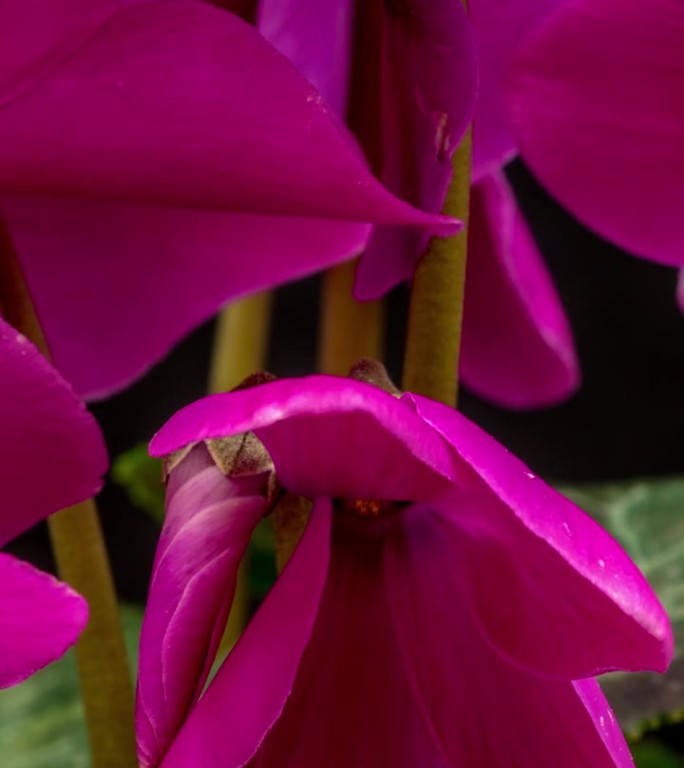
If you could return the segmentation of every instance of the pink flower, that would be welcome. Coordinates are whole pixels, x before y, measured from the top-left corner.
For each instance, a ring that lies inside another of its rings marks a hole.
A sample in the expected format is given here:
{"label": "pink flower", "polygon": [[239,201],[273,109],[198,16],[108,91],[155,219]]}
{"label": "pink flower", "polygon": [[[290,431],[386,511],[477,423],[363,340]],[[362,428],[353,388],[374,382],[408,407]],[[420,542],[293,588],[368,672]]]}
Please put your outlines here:
{"label": "pink flower", "polygon": [[204,3],[173,0],[11,0],[0,8],[0,208],[21,261],[56,365],[82,395],[102,396],[129,383],[193,327],[213,314],[226,300],[307,274],[355,255],[366,243],[371,223],[444,228],[446,220],[420,212],[389,194],[370,174],[355,145],[312,88],[289,63],[238,17]]}
{"label": "pink flower", "polygon": [[681,97],[681,84],[684,77],[684,6],[676,0],[655,0],[646,4],[631,0],[571,0],[527,41],[516,60],[511,79],[509,101],[511,116],[525,160],[549,191],[583,223],[628,251],[663,264],[684,266],[681,214],[684,204],[684,101]]}
{"label": "pink flower", "polygon": [[[137,721],[141,762],[144,766],[226,768],[245,766],[329,767],[416,766],[512,768],[553,765],[559,768],[630,766],[631,760],[620,730],[592,675],[613,669],[664,669],[671,655],[672,636],[666,615],[642,576],[617,544],[585,514],[538,479],[502,447],[458,413],[417,395],[396,396],[357,381],[318,376],[277,382],[202,400],[177,413],[153,440],[151,450],[156,456],[182,449],[168,482],[168,516],[157,557],[141,644]],[[204,693],[203,689],[231,599],[236,570],[252,528],[268,508],[264,491],[272,464],[281,488],[314,503],[311,517],[294,554],[244,634]],[[244,436],[222,445],[234,474],[224,475],[200,441],[227,435]]]}
{"label": "pink flower", "polygon": [[[511,58],[523,40],[561,5],[562,0],[485,0],[469,4],[472,30],[459,3],[443,0],[406,0],[390,3],[343,0],[258,0],[256,23],[266,38],[287,55],[320,90],[332,106],[366,137],[367,151],[389,189],[426,211],[440,211],[451,172],[450,159],[472,110],[477,76],[475,52],[479,61],[479,91],[475,105],[473,179],[461,378],[472,391],[501,405],[519,409],[556,404],[571,395],[581,383],[570,327],[555,289],[501,167],[517,153],[502,94]],[[429,237],[423,232],[376,227],[357,273],[356,294],[359,299],[375,298],[401,281],[410,279]],[[351,71],[358,72],[367,92],[350,89]],[[359,127],[354,108],[365,116]]]}
{"label": "pink flower", "polygon": [[[0,546],[6,543],[53,512],[91,496],[99,489],[107,462],[105,448],[97,426],[73,392],[30,342],[0,319],[0,461],[0,485],[2,492],[0,511]],[[14,685],[61,656],[75,641],[87,620],[87,605],[81,597],[52,577],[6,554],[0,554],[0,687]]]}

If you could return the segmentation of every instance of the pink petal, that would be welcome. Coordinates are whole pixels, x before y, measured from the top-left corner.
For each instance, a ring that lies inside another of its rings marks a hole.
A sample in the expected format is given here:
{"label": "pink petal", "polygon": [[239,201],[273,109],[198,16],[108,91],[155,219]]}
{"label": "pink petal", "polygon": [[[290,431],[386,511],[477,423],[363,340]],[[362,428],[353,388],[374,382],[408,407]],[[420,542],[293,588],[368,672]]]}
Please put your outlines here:
{"label": "pink petal", "polygon": [[530,34],[553,12],[562,5],[565,0],[483,0],[469,5],[469,12],[476,44],[480,75],[480,83],[474,123],[473,177],[476,182],[485,175],[496,171],[511,158],[515,151],[515,142],[506,114],[504,98],[504,88],[513,56],[516,51]]}
{"label": "pink petal", "polygon": [[75,641],[87,622],[88,610],[86,602],[66,585],[27,564],[4,554],[0,554],[0,689],[17,684],[43,667],[61,657]]}
{"label": "pink petal", "polygon": [[197,765],[206,768],[239,768],[247,763],[254,754],[264,736],[279,716],[292,689],[300,660],[310,638],[324,585],[329,561],[329,539],[332,512],[329,501],[318,501],[304,534],[292,557],[270,593],[187,720],[163,762],[163,768],[186,768]]}
{"label": "pink petal", "polygon": [[78,391],[90,397],[102,397],[127,384],[145,370],[187,332],[213,314],[228,299],[305,275],[358,253],[367,238],[369,226],[355,223],[224,213],[96,201],[14,198],[4,202],[2,209],[25,272],[56,364]]}
{"label": "pink petal", "polygon": [[[407,3],[384,4],[383,43],[381,62],[381,154],[382,180],[391,191],[425,211],[437,214],[442,207],[452,172],[451,158],[472,116],[478,81],[475,50],[467,17],[462,5],[448,0],[411,0]],[[380,227],[375,229],[368,247],[358,267],[355,294],[361,300],[378,297],[397,284],[412,278],[415,268],[427,245],[429,233],[423,231]]]}
{"label": "pink petal", "polygon": [[436,226],[441,222],[395,199],[370,175],[356,147],[322,103],[319,95],[280,54],[238,17],[200,2],[166,0],[128,4],[106,22],[78,52],[68,58],[36,87],[4,109],[0,123],[0,188],[6,196],[11,194],[110,199],[255,213]]}
{"label": "pink petal", "polygon": [[552,18],[521,51],[513,73],[509,103],[511,115],[524,158],[548,190],[579,219],[602,236],[639,255],[667,264],[684,265],[680,218],[684,203],[684,99],[678,97],[684,77],[684,8],[678,0],[655,0],[646,4],[637,0],[574,0]]}
{"label": "pink petal", "polygon": [[167,518],[157,554],[141,638],[136,720],[140,760],[145,767],[158,765],[202,690],[217,650],[232,601],[238,567],[255,526],[266,511],[263,477],[230,479],[216,467],[203,446],[199,446],[171,473],[167,494]]}
{"label": "pink petal", "polygon": [[579,385],[580,375],[569,324],[546,267],[503,172],[482,179],[472,190],[469,230],[469,247],[460,372],[464,383],[475,393],[504,407],[522,409],[556,404],[573,394]]}
{"label": "pink petal", "polygon": [[645,579],[617,543],[586,514],[532,474],[520,461],[457,412],[419,396],[412,396],[420,415],[438,430],[478,475],[482,485],[454,495],[440,507],[455,528],[450,538],[458,540],[469,586],[467,600],[484,633],[502,655],[513,664],[542,675],[576,680],[614,669],[654,669],[663,672],[672,657],[672,633],[667,616]]}
{"label": "pink petal", "polygon": [[[510,666],[491,649],[480,633],[463,596],[469,576],[460,559],[460,548],[451,538],[443,539],[444,523],[426,508],[414,507],[404,511],[402,528],[396,526],[386,548],[385,577],[394,627],[417,698],[421,702],[451,766],[494,766],[501,768],[532,766],[626,768],[633,765],[623,737],[605,700],[593,681],[578,682],[545,680]],[[575,644],[582,641],[573,636]]]}
{"label": "pink petal", "polygon": [[338,115],[343,116],[346,112],[348,94],[354,13],[354,1],[348,0],[260,0],[257,12],[257,27],[263,36],[292,62],[306,79],[313,84]]}
{"label": "pink petal", "polygon": [[101,486],[103,474],[107,467],[107,454],[102,437],[94,420],[66,383],[31,343],[0,319],[0,428],[2,436],[0,443],[0,486],[2,490],[2,506],[0,512],[0,545],[5,543],[52,513],[95,494]]}
{"label": "pink petal", "polygon": [[117,0],[33,0],[3,0],[0,16],[0,106],[34,83],[39,78],[78,48],[106,18],[117,4]]}
{"label": "pink petal", "polygon": [[384,522],[348,517],[338,513],[334,520],[329,574],[311,640],[302,658],[293,690],[280,718],[262,744],[253,762],[254,768],[377,768],[382,765],[397,768],[448,768],[434,743],[409,683],[388,608],[383,581],[382,559],[384,542]]}
{"label": "pink petal", "polygon": [[271,455],[280,483],[291,492],[308,496],[401,500],[432,497],[450,487],[446,479],[456,478],[462,470],[440,437],[398,399],[373,386],[352,380],[326,376],[313,376],[308,378],[283,380],[245,390],[204,398],[179,411],[153,439],[149,449],[153,455],[165,455],[198,440],[254,430]]}

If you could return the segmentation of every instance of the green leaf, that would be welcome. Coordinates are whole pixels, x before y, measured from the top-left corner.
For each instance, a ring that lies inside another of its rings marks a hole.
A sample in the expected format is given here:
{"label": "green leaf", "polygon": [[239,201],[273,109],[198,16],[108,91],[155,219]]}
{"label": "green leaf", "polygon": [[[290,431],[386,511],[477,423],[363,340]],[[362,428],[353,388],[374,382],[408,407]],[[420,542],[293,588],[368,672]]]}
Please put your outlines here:
{"label": "green leaf", "polygon": [[[77,678],[75,660],[72,650],[61,660],[46,668],[18,686],[0,691],[0,752],[2,768],[90,768],[90,759]],[[122,606],[122,616],[132,671],[137,668],[137,648],[143,609],[132,606]]]}
{"label": "green leaf", "polygon": [[133,504],[150,515],[159,523],[163,521],[165,509],[165,488],[161,481],[161,463],[159,459],[149,456],[146,443],[138,445],[117,457],[112,466],[111,475],[113,482],[124,488]]}
{"label": "green leaf", "polygon": [[633,481],[628,483],[594,484],[563,487],[559,489],[591,514],[619,540],[643,572],[659,596],[671,618],[675,634],[675,658],[668,674],[640,673],[618,673],[606,676],[600,681],[624,729],[633,736],[668,722],[678,722],[684,718],[684,477]]}
{"label": "green leaf", "polygon": [[679,755],[654,739],[645,739],[632,745],[632,752],[637,768],[683,768],[684,762]]}

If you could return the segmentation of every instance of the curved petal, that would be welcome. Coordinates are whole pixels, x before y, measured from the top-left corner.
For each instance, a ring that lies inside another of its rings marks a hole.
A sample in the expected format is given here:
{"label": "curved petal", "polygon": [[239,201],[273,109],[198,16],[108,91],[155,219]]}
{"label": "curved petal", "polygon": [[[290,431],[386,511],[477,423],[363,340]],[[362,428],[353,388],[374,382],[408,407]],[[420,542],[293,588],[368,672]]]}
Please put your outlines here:
{"label": "curved petal", "polygon": [[373,386],[356,381],[328,376],[313,376],[308,378],[283,380],[244,390],[204,398],[178,412],[151,441],[150,450],[153,455],[165,455],[198,440],[254,430],[271,455],[280,483],[291,492],[308,496],[401,500],[433,497],[449,487],[448,479],[456,478],[462,470],[440,437],[398,399]]}
{"label": "curved petal", "polygon": [[496,171],[511,158],[515,151],[515,142],[505,109],[504,89],[512,59],[516,51],[530,34],[548,17],[567,0],[482,0],[469,5],[469,13],[477,49],[480,77],[480,82],[474,122],[473,165],[473,180],[478,181],[485,175]]}
{"label": "curved petal", "polygon": [[[471,119],[475,104],[478,78],[475,50],[467,17],[462,4],[446,0],[410,0],[406,2],[384,3],[380,83],[381,97],[381,178],[390,191],[421,209],[436,214],[442,207],[452,172],[451,158]],[[376,227],[357,270],[355,294],[359,300],[377,298],[399,283],[412,278],[415,268],[427,245],[429,233]]]}
{"label": "curved petal", "polygon": [[[300,661],[310,638],[324,586],[329,563],[329,540],[332,512],[329,500],[321,500],[316,503],[307,527],[293,555],[264,602],[189,717],[162,763],[162,768],[186,768],[197,764],[207,768],[241,768],[251,759],[267,732],[279,716],[292,690]],[[230,738],[225,737],[227,723],[231,729]]]}
{"label": "curved petal", "polygon": [[676,0],[654,0],[646,5],[638,0],[573,0],[544,26],[521,51],[513,71],[509,101],[511,117],[524,158],[547,189],[581,221],[602,236],[643,257],[671,265],[684,265],[684,248],[681,235],[681,212],[684,207],[684,99],[678,97],[684,77],[684,7]]}
{"label": "curved petal", "polygon": [[146,369],[186,333],[216,312],[227,300],[308,274],[358,253],[367,238],[369,226],[355,223],[223,213],[99,201],[13,198],[0,204],[38,310],[55,363],[79,392],[88,397],[102,397],[127,384]]}
{"label": "curved petal", "polygon": [[167,514],[164,530],[157,553],[141,637],[136,713],[139,758],[144,766],[157,766],[201,692],[216,654],[232,601],[239,565],[254,528],[266,511],[265,495],[260,494],[265,478],[228,478],[216,467],[203,446],[197,446],[171,474],[167,494]]}
{"label": "curved petal", "polygon": [[79,51],[68,58],[37,86],[4,108],[0,122],[0,191],[6,196],[13,194],[123,200],[239,212],[437,226],[445,220],[419,212],[393,197],[370,174],[358,150],[313,89],[284,58],[240,18],[200,2],[167,0],[128,4],[106,22]]}
{"label": "curved petal", "polygon": [[0,16],[0,108],[24,89],[31,86],[39,78],[80,46],[120,3],[119,0],[66,0],[56,3],[51,0],[3,0]]}
{"label": "curved petal", "polygon": [[311,768],[318,765],[327,768],[375,768],[382,765],[397,768],[448,768],[433,740],[409,684],[389,613],[383,580],[384,521],[355,518],[336,513],[333,525],[331,558],[328,577],[310,642],[301,660],[294,687],[281,716],[262,744],[253,762],[254,768]]}
{"label": "curved petal", "polygon": [[503,172],[486,177],[472,189],[469,229],[469,248],[460,371],[464,384],[477,394],[507,408],[520,409],[553,405],[572,395],[579,386],[580,374],[569,324],[548,272]]}
{"label": "curved petal", "polygon": [[61,657],[75,641],[87,622],[88,608],[84,599],[53,577],[5,554],[0,554],[0,689],[17,684],[43,667]]}
{"label": "curved petal", "polygon": [[442,538],[444,524],[425,508],[415,507],[406,511],[401,528],[395,527],[386,547],[385,578],[394,626],[415,691],[432,724],[450,766],[496,766],[502,768],[533,766],[612,768],[629,768],[633,766],[625,741],[606,702],[594,681],[550,681],[518,670],[501,659],[482,638],[463,594],[468,575],[459,560],[460,548],[450,546],[451,540]]}
{"label": "curved petal", "polygon": [[3,491],[0,506],[0,546],[52,513],[95,494],[102,485],[102,477],[107,467],[107,454],[101,434],[94,420],[67,384],[31,343],[0,318],[0,429],[2,436],[0,443],[0,487]]}
{"label": "curved petal", "polygon": [[456,411],[418,396],[412,396],[420,415],[439,431],[480,478],[481,488],[455,494],[440,508],[452,525],[451,539],[461,540],[461,557],[467,569],[469,587],[466,599],[485,635],[505,658],[521,668],[552,677],[576,679],[615,669],[654,669],[663,672],[672,657],[672,633],[667,616],[647,582],[618,544],[596,523],[572,503],[546,485],[510,453]]}
{"label": "curved petal", "polygon": [[354,0],[289,0],[285,3],[280,0],[260,0],[257,11],[257,27],[263,36],[292,62],[304,77],[315,86],[329,105],[341,116],[346,113],[351,62],[352,37],[354,16]]}

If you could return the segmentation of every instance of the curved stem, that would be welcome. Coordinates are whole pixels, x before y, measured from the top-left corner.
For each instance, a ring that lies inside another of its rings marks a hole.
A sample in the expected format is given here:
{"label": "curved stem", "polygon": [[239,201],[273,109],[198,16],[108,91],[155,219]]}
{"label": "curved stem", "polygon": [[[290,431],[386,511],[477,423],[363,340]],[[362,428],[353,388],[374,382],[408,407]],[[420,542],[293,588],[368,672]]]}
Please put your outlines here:
{"label": "curved stem", "polygon": [[[90,612],[88,624],[75,648],[79,679],[88,728],[93,768],[133,768],[138,765],[135,742],[133,690],[116,596],[105,545],[94,501],[88,500],[55,514],[47,521],[60,576],[88,600]],[[34,343],[49,360],[50,354],[21,269],[8,234],[0,222],[0,305],[5,319]]]}
{"label": "curved stem", "polygon": [[452,406],[456,406],[458,371],[466,271],[467,239],[467,224],[470,188],[471,134],[470,129],[453,156],[453,175],[443,209],[445,214],[461,219],[465,226],[457,235],[447,238],[433,238],[416,271],[412,285],[402,386],[404,390],[418,393]]}
{"label": "curved stem", "polygon": [[[265,368],[267,360],[272,301],[272,295],[267,291],[232,302],[222,311],[217,320],[209,377],[209,392],[214,393],[227,391],[236,386],[248,376]],[[221,652],[227,652],[236,643],[247,623],[250,605],[250,597],[248,576],[249,562],[249,551],[247,551],[239,568],[233,600],[221,644]]]}
{"label": "curved stem", "polygon": [[319,354],[319,368],[322,372],[334,375],[346,376],[351,368],[360,358],[369,357],[381,359],[383,351],[384,310],[382,301],[358,302],[353,298],[352,292],[356,262],[348,262],[328,270],[323,276],[320,321]]}

